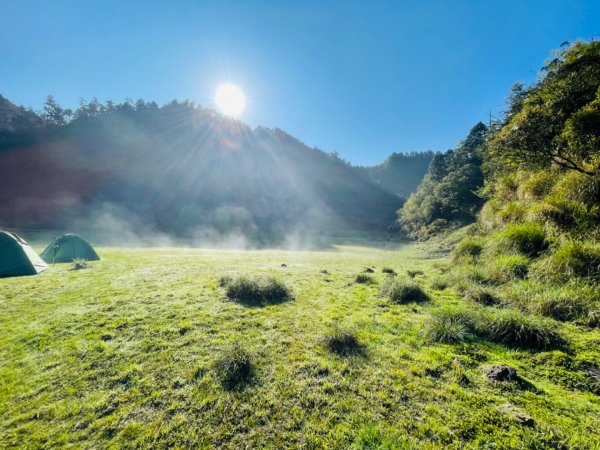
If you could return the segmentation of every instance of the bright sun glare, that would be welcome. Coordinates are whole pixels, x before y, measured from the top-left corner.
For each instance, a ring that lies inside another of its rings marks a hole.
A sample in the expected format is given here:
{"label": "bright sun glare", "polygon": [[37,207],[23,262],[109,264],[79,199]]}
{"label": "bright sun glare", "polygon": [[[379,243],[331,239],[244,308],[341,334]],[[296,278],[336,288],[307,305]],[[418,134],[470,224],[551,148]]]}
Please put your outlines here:
{"label": "bright sun glare", "polygon": [[238,116],[244,111],[246,100],[245,95],[239,87],[231,83],[223,83],[218,86],[215,96],[215,102],[219,109],[225,114],[231,116]]}

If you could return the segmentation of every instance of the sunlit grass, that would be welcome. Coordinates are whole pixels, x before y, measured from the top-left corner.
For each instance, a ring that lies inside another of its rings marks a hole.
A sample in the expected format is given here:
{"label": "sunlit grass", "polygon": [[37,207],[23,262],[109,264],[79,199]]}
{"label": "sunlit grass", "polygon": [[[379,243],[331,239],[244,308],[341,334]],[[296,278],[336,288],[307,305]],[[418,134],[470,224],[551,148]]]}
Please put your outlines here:
{"label": "sunlit grass", "polygon": [[[441,275],[426,246],[414,246],[394,251],[361,247],[345,247],[326,252],[254,251],[245,252],[184,249],[98,249],[102,259],[85,270],[72,271],[70,264],[55,265],[40,276],[0,280],[0,442],[7,447],[38,448],[58,447],[237,448],[360,448],[386,445],[390,448],[480,448],[497,441],[543,449],[549,442],[590,449],[600,422],[600,400],[590,392],[593,380],[588,363],[598,361],[600,332],[561,323],[555,325],[570,347],[539,352],[505,345],[477,335],[467,336],[462,327],[436,325],[436,335],[428,339],[425,330],[443,308],[460,305],[466,317],[496,310],[460,299],[449,292],[427,288]],[[240,276],[263,280],[275,277],[292,291],[294,300],[252,307],[227,299],[227,287]],[[397,304],[381,296],[380,286],[391,277],[381,269],[393,267],[399,274],[421,270],[416,282],[431,300],[420,303]],[[483,376],[487,366],[499,363],[513,365],[536,389],[503,389],[490,385]],[[535,418],[535,429],[522,427],[499,414],[496,407],[510,401]],[[368,267],[374,267],[373,284],[357,284],[354,277]]]}

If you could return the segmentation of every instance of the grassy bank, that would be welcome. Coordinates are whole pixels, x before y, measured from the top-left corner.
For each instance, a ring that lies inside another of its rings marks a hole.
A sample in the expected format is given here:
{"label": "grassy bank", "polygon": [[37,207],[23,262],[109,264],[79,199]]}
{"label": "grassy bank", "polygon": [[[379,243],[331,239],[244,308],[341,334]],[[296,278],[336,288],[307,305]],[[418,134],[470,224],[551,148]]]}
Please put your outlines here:
{"label": "grassy bank", "polygon": [[[600,400],[580,378],[585,377],[584,363],[600,364],[600,330],[555,321],[551,324],[565,341],[561,348],[527,349],[499,343],[472,329],[457,343],[437,342],[430,329],[449,308],[461,308],[474,317],[496,315],[496,308],[466,302],[437,283],[448,259],[438,254],[434,244],[406,246],[396,251],[347,246],[328,252],[250,251],[244,252],[179,249],[98,249],[104,259],[83,270],[72,270],[70,265],[56,265],[40,276],[0,280],[0,446],[30,448],[74,446],[89,448],[168,447],[191,448],[479,448],[496,443],[494,448],[597,448],[600,425]],[[270,289],[265,277],[273,277],[289,290],[285,302],[237,302],[228,283],[245,289]],[[524,383],[491,383],[483,374],[493,364],[509,364],[517,369]],[[500,407],[508,402],[533,417],[534,426],[519,424]],[[415,301],[395,301],[380,292],[414,292],[415,284],[422,289]],[[390,277],[404,285],[389,290]],[[357,282],[358,274],[368,275],[369,282]],[[392,278],[383,268],[399,274]]]}

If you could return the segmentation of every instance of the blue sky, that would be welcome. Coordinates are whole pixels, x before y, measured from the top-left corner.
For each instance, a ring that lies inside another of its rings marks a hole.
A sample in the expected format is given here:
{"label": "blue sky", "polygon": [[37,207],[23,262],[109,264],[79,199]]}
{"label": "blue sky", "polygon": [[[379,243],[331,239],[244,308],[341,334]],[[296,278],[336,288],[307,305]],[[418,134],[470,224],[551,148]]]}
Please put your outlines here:
{"label": "blue sky", "polygon": [[487,120],[489,111],[500,113],[510,86],[516,81],[533,82],[545,59],[564,41],[597,37],[600,33],[600,1],[327,1],[151,1],[54,1],[0,0],[0,93],[17,103],[38,109],[50,93],[64,106],[76,108],[79,97],[120,100],[128,97],[166,102],[173,98],[191,100],[212,108],[214,92],[220,82],[229,81],[241,86],[248,98],[247,108],[240,119],[249,124],[281,128],[310,145],[334,152],[356,164],[380,163],[391,151],[444,150],[454,146],[478,120]]}

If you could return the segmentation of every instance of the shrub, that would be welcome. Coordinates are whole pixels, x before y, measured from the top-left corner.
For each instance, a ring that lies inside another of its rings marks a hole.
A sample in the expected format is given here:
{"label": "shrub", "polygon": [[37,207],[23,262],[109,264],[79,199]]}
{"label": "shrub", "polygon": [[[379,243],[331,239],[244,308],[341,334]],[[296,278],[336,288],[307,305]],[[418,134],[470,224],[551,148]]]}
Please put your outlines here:
{"label": "shrub", "polygon": [[355,278],[355,282],[359,284],[373,284],[374,282],[373,277],[367,274],[357,274]]}
{"label": "shrub", "polygon": [[472,321],[465,313],[449,309],[444,310],[433,316],[431,318],[427,325],[425,333],[426,338],[431,342],[452,343],[462,342],[468,339],[471,335]]}
{"label": "shrub", "polygon": [[387,267],[382,269],[382,272],[387,274],[391,276],[395,276],[396,274],[396,272],[391,268],[390,268]]}
{"label": "shrub", "polygon": [[254,355],[248,351],[239,343],[236,343],[225,349],[221,356],[217,361],[215,365],[215,369],[223,387],[228,390],[241,388],[249,383],[254,376],[254,365],[253,363]]}
{"label": "shrub", "polygon": [[71,270],[81,270],[86,269],[90,267],[88,263],[85,259],[75,258],[72,265]]}
{"label": "shrub", "polygon": [[463,299],[471,302],[478,303],[484,305],[493,305],[499,303],[497,298],[490,290],[480,286],[475,286],[468,287],[463,293]]}
{"label": "shrub", "polygon": [[334,326],[332,329],[324,339],[324,344],[328,350],[340,356],[348,356],[362,354],[364,353],[364,347],[360,342],[354,331],[350,329]]}
{"label": "shrub", "polygon": [[525,255],[499,255],[494,261],[493,270],[495,279],[500,282],[505,282],[517,279],[522,279],[527,276],[529,268],[528,268],[530,261]]}
{"label": "shrub", "polygon": [[484,248],[484,243],[482,240],[475,237],[467,237],[457,244],[454,250],[453,255],[454,260],[460,260],[466,257],[474,258],[480,255]]}
{"label": "shrub", "polygon": [[502,311],[496,311],[492,314],[480,318],[477,324],[477,330],[479,334],[494,342],[516,347],[532,349],[547,349],[562,343],[562,337],[555,331],[553,326],[547,322],[531,316],[526,316],[514,310],[504,310]]}
{"label": "shrub", "polygon": [[382,294],[390,299],[393,303],[403,304],[411,302],[420,302],[428,300],[429,297],[427,295],[418,284],[412,281],[408,281],[393,279],[391,279],[382,285],[381,292]]}
{"label": "shrub", "polygon": [[600,244],[588,242],[571,241],[560,247],[538,265],[538,270],[540,275],[561,280],[566,281],[574,277],[588,278],[594,280],[600,279]]}
{"label": "shrub", "polygon": [[537,223],[527,223],[525,224],[511,224],[507,226],[502,230],[496,234],[495,238],[499,249],[508,252],[518,252],[533,257],[537,256],[548,247],[545,232],[541,224]]}
{"label": "shrub", "polygon": [[228,298],[247,305],[261,306],[280,303],[291,299],[292,295],[290,289],[283,283],[272,277],[266,278],[249,278],[242,276],[230,281],[226,286],[226,294]]}

